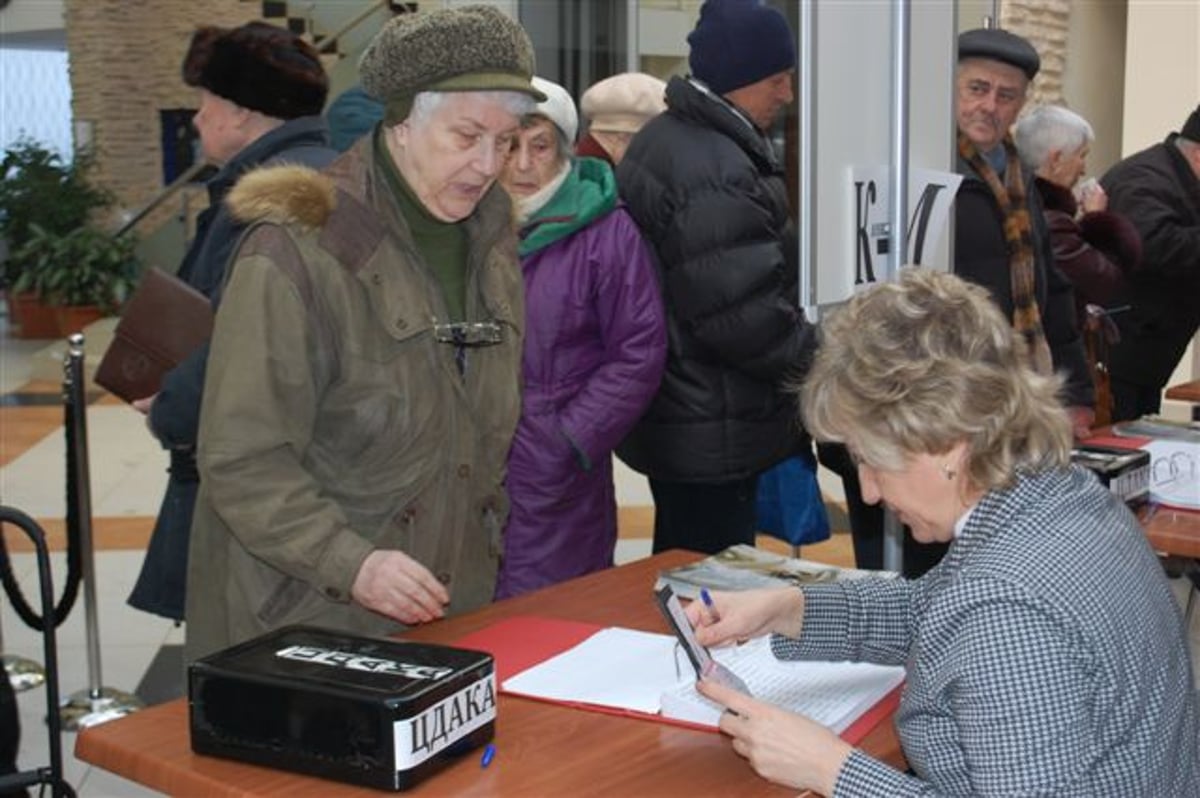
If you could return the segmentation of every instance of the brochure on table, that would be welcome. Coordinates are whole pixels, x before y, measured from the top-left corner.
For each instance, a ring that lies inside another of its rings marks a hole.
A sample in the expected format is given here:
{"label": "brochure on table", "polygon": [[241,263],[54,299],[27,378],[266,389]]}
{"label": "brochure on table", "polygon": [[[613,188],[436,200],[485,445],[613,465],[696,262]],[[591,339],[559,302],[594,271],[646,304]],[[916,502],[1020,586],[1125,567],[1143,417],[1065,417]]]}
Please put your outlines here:
{"label": "brochure on table", "polygon": [[735,545],[693,563],[660,572],[655,588],[669,585],[680,598],[697,599],[702,587],[714,591],[735,591],[766,587],[799,586],[870,576],[895,577],[894,572],[843,568],[796,558],[790,558],[747,545]]}

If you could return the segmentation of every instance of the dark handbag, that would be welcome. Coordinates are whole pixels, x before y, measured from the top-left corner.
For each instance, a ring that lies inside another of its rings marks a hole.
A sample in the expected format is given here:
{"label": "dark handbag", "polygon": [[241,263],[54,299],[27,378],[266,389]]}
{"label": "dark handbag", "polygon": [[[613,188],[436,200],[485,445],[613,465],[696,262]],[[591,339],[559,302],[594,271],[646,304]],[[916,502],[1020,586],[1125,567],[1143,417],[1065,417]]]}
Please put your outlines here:
{"label": "dark handbag", "polygon": [[811,455],[797,455],[779,463],[759,476],[757,491],[757,527],[759,531],[788,542],[794,546],[819,542],[830,538],[830,525],[815,473],[815,462]]}

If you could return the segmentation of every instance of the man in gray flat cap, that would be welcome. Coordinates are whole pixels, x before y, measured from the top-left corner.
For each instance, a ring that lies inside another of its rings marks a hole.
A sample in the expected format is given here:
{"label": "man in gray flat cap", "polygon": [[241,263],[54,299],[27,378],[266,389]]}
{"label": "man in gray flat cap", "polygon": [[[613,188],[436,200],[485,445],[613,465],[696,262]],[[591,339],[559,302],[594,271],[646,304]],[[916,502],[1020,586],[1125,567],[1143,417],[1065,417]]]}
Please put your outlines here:
{"label": "man in gray flat cap", "polygon": [[486,5],[396,17],[382,29],[361,59],[361,83],[386,108],[383,121],[322,173],[290,166],[247,174],[229,198],[230,211],[254,226],[234,256],[229,287],[217,319],[202,409],[198,459],[202,480],[192,537],[187,610],[188,661],[287,624],[308,623],[373,636],[483,605],[493,596],[507,503],[503,487],[505,458],[520,410],[519,375],[523,325],[522,282],[508,196],[494,184],[525,114],[544,96],[532,86],[533,50],[526,33],[506,15]]}

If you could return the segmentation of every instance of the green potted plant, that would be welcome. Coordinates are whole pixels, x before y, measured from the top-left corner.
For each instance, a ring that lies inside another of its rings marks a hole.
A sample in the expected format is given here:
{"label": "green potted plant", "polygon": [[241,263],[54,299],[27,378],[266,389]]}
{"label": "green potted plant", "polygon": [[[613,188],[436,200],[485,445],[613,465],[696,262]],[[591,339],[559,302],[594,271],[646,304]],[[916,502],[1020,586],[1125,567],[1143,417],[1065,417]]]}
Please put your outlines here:
{"label": "green potted plant", "polygon": [[99,212],[113,205],[113,195],[88,180],[95,161],[88,153],[80,153],[68,164],[56,153],[30,139],[22,139],[5,151],[0,167],[0,236],[5,239],[8,254],[0,274],[8,294],[11,319],[17,324],[21,337],[54,337],[60,335],[56,318],[65,314],[55,307],[93,306],[112,311],[138,268],[132,256],[132,240],[115,241],[91,226]]}
{"label": "green potted plant", "polygon": [[12,288],[17,294],[34,293],[56,309],[57,335],[62,336],[77,332],[92,321],[115,312],[135,282],[139,271],[134,249],[135,242],[131,236],[116,238],[90,227],[78,227],[65,234],[54,234],[34,224],[26,241],[14,255],[22,262],[22,270]]}

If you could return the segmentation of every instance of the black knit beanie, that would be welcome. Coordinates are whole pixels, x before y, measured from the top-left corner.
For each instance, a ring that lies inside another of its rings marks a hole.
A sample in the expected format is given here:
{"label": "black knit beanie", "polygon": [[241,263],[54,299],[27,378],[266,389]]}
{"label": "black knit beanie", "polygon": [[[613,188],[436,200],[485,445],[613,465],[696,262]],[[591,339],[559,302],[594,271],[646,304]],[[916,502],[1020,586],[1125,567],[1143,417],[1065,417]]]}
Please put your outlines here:
{"label": "black knit beanie", "polygon": [[202,27],[194,34],[183,63],[183,80],[188,85],[205,89],[244,108],[257,111],[271,117],[287,120],[322,113],[328,89],[328,79],[315,48],[290,31],[260,22],[252,22],[233,29]]}
{"label": "black knit beanie", "polygon": [[689,64],[692,75],[718,94],[726,93],[795,67],[796,59],[794,36],[783,14],[759,0],[707,0],[702,7],[697,25],[687,38],[690,46]]}

